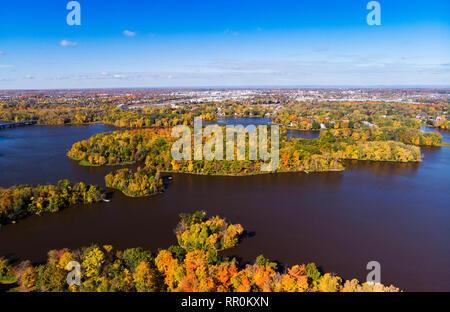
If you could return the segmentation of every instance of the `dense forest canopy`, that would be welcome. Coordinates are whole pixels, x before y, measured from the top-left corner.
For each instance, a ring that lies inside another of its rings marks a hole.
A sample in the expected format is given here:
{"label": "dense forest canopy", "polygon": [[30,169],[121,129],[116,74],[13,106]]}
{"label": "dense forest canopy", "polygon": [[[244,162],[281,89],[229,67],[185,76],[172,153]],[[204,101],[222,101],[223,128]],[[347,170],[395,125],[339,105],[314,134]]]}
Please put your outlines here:
{"label": "dense forest canopy", "polygon": [[114,173],[111,173],[105,176],[106,187],[108,187],[117,189],[121,191],[126,195],[132,197],[136,197],[147,196],[164,191],[164,184],[157,169],[149,167],[146,167],[142,169],[140,168],[135,172],[129,169],[121,169]]}

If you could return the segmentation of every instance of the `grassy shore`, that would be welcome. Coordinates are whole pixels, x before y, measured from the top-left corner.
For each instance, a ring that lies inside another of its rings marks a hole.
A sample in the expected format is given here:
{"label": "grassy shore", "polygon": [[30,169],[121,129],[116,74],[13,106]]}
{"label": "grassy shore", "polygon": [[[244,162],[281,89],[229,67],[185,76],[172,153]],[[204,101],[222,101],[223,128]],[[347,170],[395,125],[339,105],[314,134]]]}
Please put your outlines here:
{"label": "grassy shore", "polygon": [[85,160],[81,160],[80,162],[79,160],[79,164],[82,166],[89,167],[99,167],[102,165],[96,164],[92,164]]}

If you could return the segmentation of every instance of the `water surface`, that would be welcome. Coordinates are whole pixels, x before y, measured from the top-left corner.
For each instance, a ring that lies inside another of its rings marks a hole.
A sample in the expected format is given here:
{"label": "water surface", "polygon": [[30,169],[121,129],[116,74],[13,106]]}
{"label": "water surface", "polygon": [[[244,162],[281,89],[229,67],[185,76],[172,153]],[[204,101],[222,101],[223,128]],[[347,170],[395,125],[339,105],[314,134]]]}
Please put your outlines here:
{"label": "water surface", "polygon": [[73,143],[78,141],[87,139],[94,134],[104,132],[116,130],[116,127],[100,124],[93,124],[86,126],[56,126],[52,127],[44,126],[32,126],[9,129],[0,131],[0,186],[7,187],[14,185],[21,184],[55,183],[62,178],[68,178],[78,182],[90,177],[89,170],[84,171],[80,171],[76,162],[67,159],[66,154],[70,149]]}
{"label": "water surface", "polygon": [[[58,213],[32,217],[0,228],[0,255],[19,260],[45,261],[47,250],[66,247],[76,248],[96,243],[111,244],[120,249],[140,246],[154,251],[177,242],[173,233],[179,213],[205,210],[211,215],[220,215],[235,223],[241,223],[250,234],[237,248],[227,251],[227,254],[239,256],[244,263],[252,261],[260,254],[286,265],[314,261],[326,272],[335,272],[345,278],[355,277],[363,281],[367,273],[365,266],[370,261],[375,260],[381,263],[382,283],[395,285],[407,291],[450,291],[450,216],[448,187],[450,183],[450,147],[423,149],[423,162],[419,164],[402,164],[349,161],[344,172],[314,174],[299,173],[266,175],[246,177],[212,177],[177,174],[165,193],[151,197],[131,199],[115,191],[111,202],[74,206]],[[87,138],[94,133],[111,129],[100,124],[86,127],[36,127],[18,128],[0,132],[0,187],[21,183],[53,183],[62,178],[104,185],[103,176],[114,167],[83,167],[63,156],[74,141]],[[444,133],[445,140],[450,142],[448,133]]]}

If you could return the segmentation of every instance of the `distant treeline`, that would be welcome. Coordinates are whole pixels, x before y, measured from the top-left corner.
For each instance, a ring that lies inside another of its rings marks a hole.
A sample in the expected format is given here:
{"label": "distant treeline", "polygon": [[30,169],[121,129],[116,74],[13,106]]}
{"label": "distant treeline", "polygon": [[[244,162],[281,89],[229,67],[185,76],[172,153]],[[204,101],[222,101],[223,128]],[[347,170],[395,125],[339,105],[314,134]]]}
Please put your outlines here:
{"label": "distant treeline", "polygon": [[119,127],[133,129],[153,127],[160,128],[170,127],[182,124],[191,125],[194,117],[201,117],[205,120],[216,120],[222,117],[270,117],[276,123],[290,128],[306,130],[319,130],[324,126],[328,129],[353,128],[358,129],[368,124],[374,124],[380,127],[395,127],[418,128],[422,125],[427,124],[437,128],[446,129],[450,128],[449,122],[446,118],[450,111],[449,101],[433,104],[429,103],[418,105],[406,103],[388,103],[373,101],[360,102],[356,101],[299,101],[278,96],[267,94],[244,100],[227,100],[216,102],[191,103],[187,101],[174,105],[151,106],[159,102],[165,102],[169,97],[155,95],[151,101],[141,106],[134,104],[141,101],[139,95],[104,98],[99,97],[93,98],[89,95],[57,100],[38,95],[20,98],[0,100],[0,120],[13,121],[35,120],[42,125],[84,124],[88,123],[101,122]]}

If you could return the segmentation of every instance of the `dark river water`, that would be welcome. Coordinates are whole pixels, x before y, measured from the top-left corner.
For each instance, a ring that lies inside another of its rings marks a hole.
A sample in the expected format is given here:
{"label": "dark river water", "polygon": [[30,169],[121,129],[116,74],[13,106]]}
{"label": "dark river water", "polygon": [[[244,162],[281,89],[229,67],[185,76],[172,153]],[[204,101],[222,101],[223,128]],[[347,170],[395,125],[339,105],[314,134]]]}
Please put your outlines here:
{"label": "dark river water", "polygon": [[[253,261],[260,253],[285,265],[315,261],[325,272],[334,272],[346,279],[355,277],[364,281],[367,274],[366,264],[373,260],[380,262],[382,283],[395,285],[406,291],[450,291],[450,191],[450,147],[423,149],[423,162],[419,164],[401,164],[366,162],[348,162],[344,172],[313,174],[297,173],[239,177],[212,177],[175,174],[166,192],[152,197],[133,199],[114,191],[111,203],[74,206],[58,213],[30,217],[17,223],[0,228],[0,255],[17,260],[29,259],[36,262],[44,261],[48,250],[66,247],[76,248],[96,243],[111,244],[120,249],[138,246],[155,251],[177,242],[173,232],[181,212],[207,211],[209,215],[220,215],[235,223],[241,223],[250,234],[240,245],[226,253],[240,257],[243,263]],[[113,129],[102,125],[89,126],[41,127],[36,126],[0,131],[0,186],[6,187],[22,183],[53,183],[62,178],[104,185],[103,177],[112,167],[83,168],[64,156],[74,141],[89,138],[92,134]],[[450,134],[444,133],[446,140],[450,142]]]}

